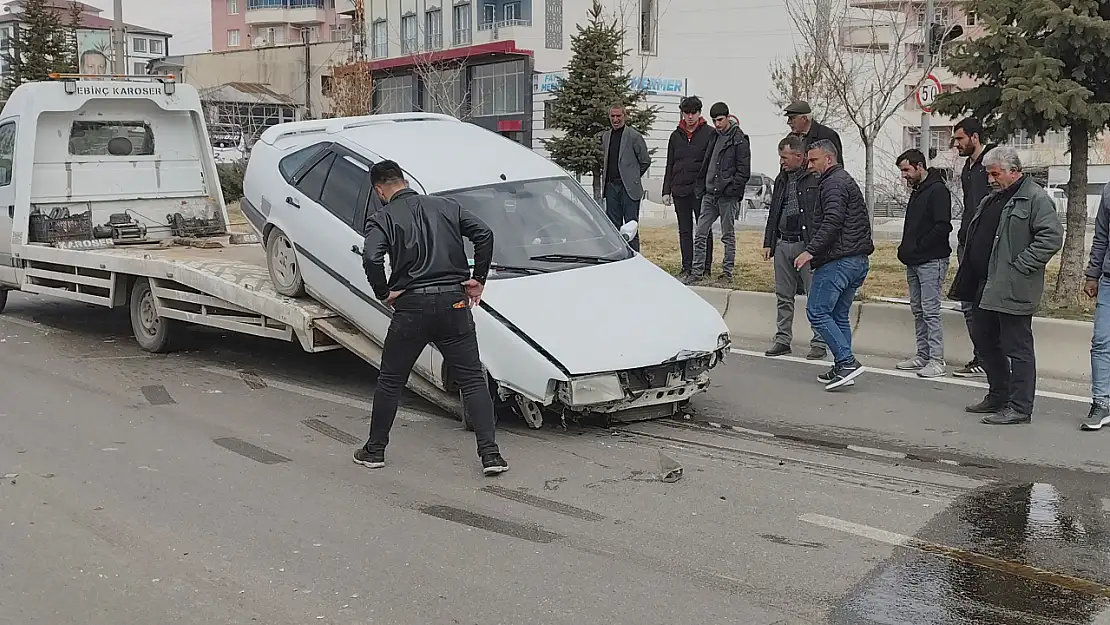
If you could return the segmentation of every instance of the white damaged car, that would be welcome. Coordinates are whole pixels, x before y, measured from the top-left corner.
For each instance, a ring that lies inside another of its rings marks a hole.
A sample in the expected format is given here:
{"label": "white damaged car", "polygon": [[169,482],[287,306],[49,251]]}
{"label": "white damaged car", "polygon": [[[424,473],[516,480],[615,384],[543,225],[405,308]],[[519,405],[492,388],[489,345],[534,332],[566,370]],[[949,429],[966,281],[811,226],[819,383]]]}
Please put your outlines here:
{"label": "white damaged car", "polygon": [[[566,418],[599,412],[621,422],[668,416],[709,385],[709,371],[722,361],[731,344],[724,320],[712,305],[626,245],[636,224],[619,231],[587,192],[566,171],[520,144],[472,124],[441,115],[412,113],[286,123],[266,130],[252,150],[244,182],[243,212],[265,242],[270,273],[279,292],[291,296],[312,295],[352,323],[380,345],[384,342],[391,314],[374,296],[364,274],[361,255],[367,216],[382,207],[369,182],[369,166],[383,159],[393,159],[405,169],[412,188],[421,193],[452,197],[491,227],[495,241],[493,264],[481,304],[474,312],[481,356],[496,398],[538,428],[546,417]],[[446,393],[458,393],[438,351],[429,345],[413,371]]]}

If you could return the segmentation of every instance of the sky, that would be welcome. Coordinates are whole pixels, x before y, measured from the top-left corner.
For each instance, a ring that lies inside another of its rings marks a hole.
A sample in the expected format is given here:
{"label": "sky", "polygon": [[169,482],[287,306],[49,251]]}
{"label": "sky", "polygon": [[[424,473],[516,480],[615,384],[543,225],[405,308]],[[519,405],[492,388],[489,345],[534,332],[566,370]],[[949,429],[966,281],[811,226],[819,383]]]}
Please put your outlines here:
{"label": "sky", "polygon": [[[211,21],[210,16],[211,4],[210,0],[123,0],[124,20],[129,23],[164,31],[173,34],[169,47],[170,55],[188,54],[208,51],[211,46]],[[82,0],[87,4],[103,9],[102,17],[113,19],[113,0]]]}

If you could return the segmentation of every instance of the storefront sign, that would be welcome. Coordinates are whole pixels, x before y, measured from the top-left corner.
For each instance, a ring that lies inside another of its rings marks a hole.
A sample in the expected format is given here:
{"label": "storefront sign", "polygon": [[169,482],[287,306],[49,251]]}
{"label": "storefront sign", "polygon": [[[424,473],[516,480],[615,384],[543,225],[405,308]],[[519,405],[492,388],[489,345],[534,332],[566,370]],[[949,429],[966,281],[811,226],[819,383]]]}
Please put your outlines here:
{"label": "storefront sign", "polygon": [[[630,88],[636,91],[643,91],[650,94],[657,94],[680,95],[685,93],[685,80],[681,79],[657,77],[645,77],[633,76],[630,82]],[[553,91],[557,86],[560,79],[565,77],[566,73],[562,71],[558,72],[551,72],[534,75],[534,93],[548,93]]]}

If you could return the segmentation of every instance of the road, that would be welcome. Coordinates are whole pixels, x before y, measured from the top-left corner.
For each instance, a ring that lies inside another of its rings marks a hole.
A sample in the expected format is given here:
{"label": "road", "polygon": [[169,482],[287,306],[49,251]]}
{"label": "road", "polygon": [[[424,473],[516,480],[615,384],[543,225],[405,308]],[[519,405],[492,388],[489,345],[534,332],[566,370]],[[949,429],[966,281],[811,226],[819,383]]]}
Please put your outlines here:
{"label": "road", "polygon": [[[735,354],[716,372],[712,391],[695,401],[691,418],[608,428],[574,424],[537,431],[507,423],[498,436],[513,470],[497,479],[481,478],[471,434],[418,399],[406,399],[385,468],[372,473],[350,462],[349,454],[365,434],[374,372],[346,353],[304,354],[291,345],[199,330],[190,335],[189,352],[147,355],[135,346],[124,314],[13,293],[0,332],[0,624],[187,623],[502,624],[635,623],[1016,625],[1110,623],[1110,490],[1104,436],[1075,430],[1083,405],[1061,396],[1039,399],[1033,426],[989,430],[958,411],[981,391],[972,387],[871,373],[843,393],[826,393],[817,385],[815,365]],[[661,451],[683,465],[683,477],[672,484],[659,480]]]}

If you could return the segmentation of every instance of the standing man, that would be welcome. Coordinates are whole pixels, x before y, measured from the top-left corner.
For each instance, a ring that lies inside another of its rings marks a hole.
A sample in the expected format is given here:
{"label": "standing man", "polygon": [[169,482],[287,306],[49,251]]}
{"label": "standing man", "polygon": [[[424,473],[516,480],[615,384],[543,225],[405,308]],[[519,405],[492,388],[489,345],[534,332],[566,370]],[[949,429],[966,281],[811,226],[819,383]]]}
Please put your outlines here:
{"label": "standing man", "polygon": [[712,105],[710,112],[716,131],[716,139],[711,143],[700,174],[705,184],[705,193],[703,197],[694,243],[694,255],[691,282],[707,277],[711,269],[712,259],[707,255],[708,241],[712,236],[712,225],[719,217],[721,224],[721,239],[724,249],[722,272],[718,279],[726,282],[731,281],[735,262],[735,221],[750,173],[751,156],[749,139],[730,115],[728,106],[721,101]]}
{"label": "standing man", "polygon": [[833,353],[835,360],[831,370],[817,377],[829,391],[854,383],[854,379],[863,372],[863,367],[852,352],[849,312],[857,290],[863,285],[869,270],[869,257],[874,251],[870,218],[864,197],[857,183],[837,161],[839,155],[831,141],[819,140],[810,147],[808,154],[809,167],[820,175],[816,208],[813,212],[814,233],[794,264],[799,269],[810,263],[813,268],[812,286],[808,297],[807,312],[810,323],[821,335]]}
{"label": "standing man", "polygon": [[[651,159],[644,138],[637,130],[626,126],[627,112],[624,106],[618,104],[610,107],[609,114],[612,129],[604,132],[602,136],[602,174],[604,178],[604,194],[607,214],[612,223],[619,228],[628,222],[639,221],[640,204],[645,194],[641,178],[649,170]],[[639,251],[640,240],[638,234],[628,243],[633,250]]]}
{"label": "standing man", "polygon": [[[701,115],[703,102],[696,96],[683,98],[680,104],[681,118],[678,128],[672,132],[669,142],[662,192],[664,205],[669,206],[673,204],[678,222],[679,242],[683,269],[677,278],[684,281],[694,273],[692,269],[693,253],[693,233],[700,214],[701,199],[704,194],[705,180],[700,174],[711,143],[715,141],[716,134]],[[706,259],[712,259],[712,237],[708,237]],[[711,268],[707,266],[695,273],[705,273]]]}
{"label": "standing man", "polygon": [[966,412],[989,415],[981,419],[984,424],[1005,425],[1030,423],[1036,388],[1036,370],[1032,318],[1040,304],[1044,288],[1045,266],[1062,247],[1063,229],[1053,201],[1033,179],[1023,174],[1018,152],[1009,146],[1000,146],[990,151],[983,159],[994,193],[983,200],[968,226],[964,261],[960,266],[950,292],[956,300],[973,302],[972,338],[986,372],[989,390],[983,401],[965,408]]}
{"label": "standing man", "polygon": [[843,161],[843,151],[841,139],[836,131],[813,120],[811,107],[806,101],[795,101],[784,109],[787,121],[792,133],[802,138],[806,154],[815,142],[821,140],[829,140],[835,149],[839,161]]}
{"label": "standing man", "polygon": [[[957,261],[962,264],[965,252],[968,227],[978,207],[991,191],[986,169],[983,165],[983,156],[996,146],[994,144],[984,145],[985,134],[983,126],[977,118],[969,117],[958,122],[953,131],[953,141],[960,155],[966,157],[961,173],[961,180],[963,199],[963,207],[960,226],[957,236]],[[976,346],[971,362],[953,372],[956,377],[985,377],[986,373],[981,363],[980,354]],[[961,302],[961,308],[970,337],[972,333],[972,319],[973,301]]]}
{"label": "standing man", "polygon": [[1106,254],[1110,246],[1110,184],[1104,188],[1097,215],[1094,234],[1088,265],[1085,272],[1086,281],[1083,290],[1089,298],[1097,298],[1094,319],[1091,349],[1091,383],[1092,403],[1087,417],[1080,429],[1094,431],[1110,424],[1110,255]]}
{"label": "standing man", "polygon": [[[434,343],[461,389],[467,417],[474,430],[484,475],[496,475],[509,470],[495,441],[494,407],[480,359],[471,306],[479,304],[494,251],[493,233],[486,224],[451,199],[421,195],[410,189],[398,163],[386,159],[372,166],[369,177],[384,207],[370,217],[363,252],[366,275],[376,297],[394,310],[383,348],[381,367],[373,403],[368,443],[354,452],[354,462],[370,468],[385,467],[385,451],[402,392],[416,361],[428,343]],[[470,239],[474,248],[474,265],[472,274],[462,238]],[[392,269],[388,281],[384,269],[384,256],[389,255]]]}
{"label": "standing man", "polygon": [[899,259],[906,267],[912,313],[915,321],[916,354],[912,357],[895,365],[898,369],[916,371],[919,377],[930,378],[946,375],[946,368],[941,311],[941,302],[951,254],[949,239],[951,231],[951,195],[938,171],[927,169],[925,157],[920,150],[910,149],[897,157],[896,164],[902,172],[902,177],[912,189],[905,215],[902,239],[897,254]]}
{"label": "standing man", "polygon": [[[776,331],[771,348],[764,353],[771,358],[791,353],[792,333],[796,294],[800,291],[810,293],[813,272],[810,266],[795,267],[794,261],[803,252],[812,232],[809,224],[817,199],[818,185],[817,174],[809,170],[802,139],[795,135],[788,135],[778,143],[781,170],[774,183],[763,245],[763,260],[774,260],[775,286],[777,302]],[[827,348],[823,338],[814,330],[807,359],[820,360],[826,356]]]}

